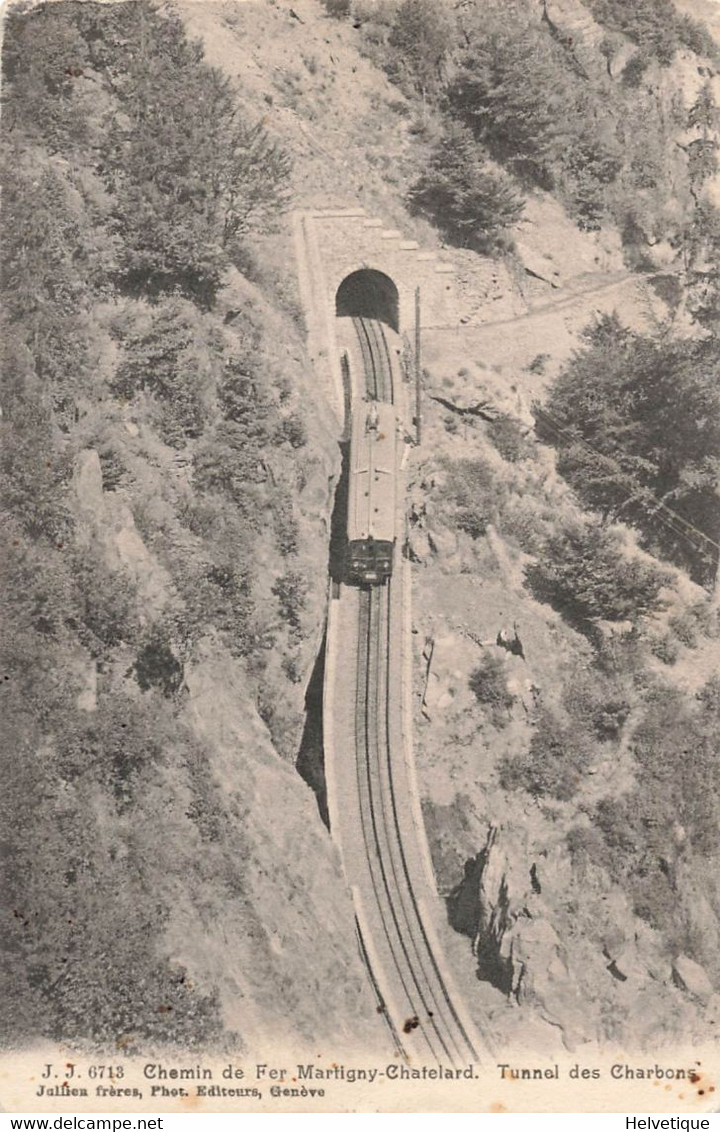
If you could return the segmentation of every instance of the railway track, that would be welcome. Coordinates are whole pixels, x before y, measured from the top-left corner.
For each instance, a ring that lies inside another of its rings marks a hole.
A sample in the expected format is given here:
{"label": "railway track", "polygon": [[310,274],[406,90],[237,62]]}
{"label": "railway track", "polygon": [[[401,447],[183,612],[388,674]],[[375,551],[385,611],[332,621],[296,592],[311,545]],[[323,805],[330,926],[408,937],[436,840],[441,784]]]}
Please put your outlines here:
{"label": "railway track", "polygon": [[355,721],[357,782],[362,832],[376,914],[381,925],[384,949],[391,957],[397,1000],[404,1018],[392,1018],[384,1001],[382,1010],[396,1040],[400,1031],[413,1035],[413,1051],[424,1044],[426,1053],[439,1063],[458,1065],[477,1060],[477,1050],[454,1006],[426,932],[404,849],[398,807],[404,803],[396,791],[389,717],[394,706],[389,676],[391,586],[362,590],[359,596],[358,645]]}
{"label": "railway track", "polygon": [[382,323],[376,320],[359,317],[354,317],[353,321],[360,346],[366,379],[367,392],[372,399],[393,403],[394,399],[393,381],[389,347]]}
{"label": "railway track", "polygon": [[[432,898],[418,862],[420,856],[407,814],[408,786],[400,711],[402,613],[401,604],[402,570],[396,560],[396,574],[386,585],[357,588],[356,657],[354,683],[354,827],[362,841],[353,845],[355,887],[363,910],[357,921],[360,952],[396,1050],[410,1060],[459,1067],[478,1060],[476,1040],[456,1008],[424,918],[425,898]],[[390,348],[381,322],[360,317],[353,319],[362,355],[367,395],[373,399],[393,403],[395,394]]]}

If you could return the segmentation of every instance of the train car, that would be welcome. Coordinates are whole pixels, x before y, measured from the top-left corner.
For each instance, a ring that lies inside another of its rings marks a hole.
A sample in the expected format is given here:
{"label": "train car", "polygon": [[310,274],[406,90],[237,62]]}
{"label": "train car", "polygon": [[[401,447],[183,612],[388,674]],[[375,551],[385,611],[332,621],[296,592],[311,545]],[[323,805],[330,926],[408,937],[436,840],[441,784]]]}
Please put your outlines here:
{"label": "train car", "polygon": [[357,399],[353,403],[352,412],[348,512],[348,536],[346,571],[348,581],[368,585],[384,584],[392,572],[395,536],[397,423],[393,406],[388,403]]}

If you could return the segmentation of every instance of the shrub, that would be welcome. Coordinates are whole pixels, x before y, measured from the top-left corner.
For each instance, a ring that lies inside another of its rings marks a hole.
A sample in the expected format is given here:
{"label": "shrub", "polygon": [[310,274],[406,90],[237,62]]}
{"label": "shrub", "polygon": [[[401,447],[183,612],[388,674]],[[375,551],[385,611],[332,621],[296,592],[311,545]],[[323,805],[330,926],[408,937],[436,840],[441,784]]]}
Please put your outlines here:
{"label": "shrub", "polygon": [[184,447],[188,440],[196,439],[202,435],[209,415],[203,387],[195,368],[178,373],[177,382],[171,395],[166,392],[164,397],[155,414],[155,422],[159,435],[168,445],[178,448]]}
{"label": "shrub", "polygon": [[294,655],[287,655],[283,657],[281,666],[282,670],[290,682],[294,684],[300,683],[302,679],[302,673],[299,667],[299,658]]}
{"label": "shrub", "polygon": [[564,184],[564,193],[580,228],[589,231],[596,231],[600,229],[608,211],[608,188],[617,178],[623,166],[622,152],[617,144],[612,148],[597,138],[579,138],[570,149],[563,163],[562,179]]}
{"label": "shrub", "polygon": [[96,559],[87,551],[80,555],[76,555],[75,574],[81,605],[81,621],[85,631],[79,626],[81,638],[93,655],[98,655],[124,642],[131,642],[137,633],[138,621],[135,590],[127,575],[120,571],[110,571],[100,559]]}
{"label": "shrub", "polygon": [[503,508],[502,519],[502,532],[504,537],[513,539],[524,553],[531,555],[537,555],[543,552],[548,530],[552,528],[556,521],[556,514],[548,508],[542,508],[536,496],[511,494]]}
{"label": "shrub", "polygon": [[573,826],[566,835],[567,846],[574,863],[584,864],[591,863],[596,864],[602,860],[604,844],[601,832],[593,826]]}
{"label": "shrub", "polygon": [[576,674],[567,687],[563,699],[564,706],[579,730],[584,731],[602,741],[613,740],[618,738],[630,713],[630,705],[627,694],[620,682],[606,676],[595,668],[586,673]]}
{"label": "shrub", "polygon": [[653,786],[648,790],[644,784],[643,790],[621,799],[603,799],[592,814],[593,823],[602,836],[603,844],[597,847],[597,863],[605,866],[613,877],[626,885],[633,903],[635,913],[660,931],[672,931],[679,903],[671,876],[678,851],[672,840],[671,833],[675,819],[674,808],[670,797],[663,798]]}
{"label": "shrub", "polygon": [[529,751],[524,756],[506,756],[500,765],[500,785],[507,790],[523,789],[537,797],[549,797],[566,802],[577,793],[593,754],[592,745],[577,727],[564,724],[546,710],[542,710],[532,735]]}
{"label": "shrub", "polygon": [[718,46],[712,34],[706,25],[686,14],[681,12],[676,18],[676,33],[680,42],[695,54],[709,58],[717,66],[719,55]]}
{"label": "shrub", "polygon": [[126,474],[126,469],[121,451],[107,444],[99,450],[103,491],[112,492],[122,485]]}
{"label": "shrub", "polygon": [[704,713],[712,726],[712,719],[714,719],[720,722],[720,677],[717,673],[708,679],[707,683],[696,693],[696,698],[701,705]]}
{"label": "shrub", "polygon": [[688,648],[697,648],[699,641],[699,636],[713,636],[716,631],[716,619],[710,606],[703,602],[686,607],[671,617],[668,623],[669,627],[680,642]]}
{"label": "shrub", "polygon": [[510,462],[516,462],[534,455],[535,449],[533,443],[526,437],[524,428],[515,418],[504,415],[490,422],[487,427],[488,434],[493,444],[503,458]]}
{"label": "shrub", "polygon": [[228,819],[223,792],[213,773],[211,753],[197,742],[189,738],[181,748],[192,795],[192,801],[187,811],[187,816],[197,828],[202,840],[210,843],[219,841]]}
{"label": "shrub", "polygon": [[72,517],[67,503],[67,489],[72,470],[69,453],[55,450],[51,426],[39,406],[30,401],[14,414],[13,420],[0,423],[1,450],[0,467],[3,477],[3,503],[29,536],[56,544],[62,543],[67,540],[73,527]]}
{"label": "shrub", "polygon": [[211,430],[207,430],[195,454],[193,463],[195,488],[201,492],[219,492],[228,497],[238,509],[247,524],[254,530],[261,530],[264,523],[263,509],[266,503],[266,493],[263,487],[268,481],[267,466],[261,454],[261,447],[248,439],[245,429],[230,422],[224,422]]}
{"label": "shrub", "polygon": [[630,90],[636,90],[639,88],[643,78],[651,62],[651,57],[642,51],[638,51],[626,64],[622,73],[622,85]]}
{"label": "shrub", "polygon": [[656,273],[649,277],[648,281],[658,295],[667,305],[672,312],[676,311],[683,299],[683,285],[675,274],[668,274]]}
{"label": "shrub", "polygon": [[446,463],[447,480],[442,493],[452,504],[454,508],[451,518],[456,527],[476,539],[484,534],[488,523],[492,521],[497,512],[498,491],[491,467],[481,459],[465,459]]}
{"label": "shrub", "polygon": [[215,627],[233,656],[250,656],[257,650],[260,632],[253,593],[255,581],[251,548],[244,545],[241,530],[237,534],[235,554],[226,559],[217,544],[213,548],[213,561],[192,564],[186,559],[176,577],[176,582],[184,600],[183,631],[188,641],[196,640],[205,635],[211,625]]}
{"label": "shrub", "polygon": [[322,3],[328,15],[337,19],[345,19],[350,15],[352,4],[351,0],[322,0]]}
{"label": "shrub", "polygon": [[661,589],[672,580],[672,573],[652,563],[627,556],[618,534],[606,528],[598,522],[576,522],[546,540],[542,558],[524,568],[526,583],[537,600],[547,602],[575,624],[599,619],[608,620],[636,620],[641,614],[662,608]]}
{"label": "shrub", "polygon": [[281,419],[277,427],[274,438],[277,445],[287,441],[293,449],[298,449],[305,446],[308,441],[307,428],[303,419],[298,413],[293,413]]}
{"label": "shrub", "polygon": [[158,688],[166,698],[172,698],[182,686],[184,675],[183,665],[174,654],[171,643],[165,632],[158,625],[150,629],[144,642],[139,649],[133,667],[135,677],[141,689],[147,691],[154,687]]}
{"label": "shrub", "polygon": [[546,353],[536,354],[527,367],[528,372],[540,375],[545,372],[546,364],[550,359],[550,355]]}
{"label": "shrub", "polygon": [[[692,845],[701,853],[716,853],[720,847],[720,792],[715,771],[717,759],[717,712],[712,683],[708,683],[695,702],[675,688],[658,687],[649,697],[645,714],[633,734],[633,745],[635,756],[642,770],[643,794],[656,809],[664,809],[666,822],[678,822],[683,826]],[[658,837],[663,827],[658,824]]]}
{"label": "shrub", "polygon": [[261,338],[259,330],[250,322],[245,326],[233,354],[225,359],[223,371],[218,382],[218,399],[224,418],[235,426],[233,433],[257,450],[269,444],[280,426],[277,410],[268,390],[268,381],[261,357]]}
{"label": "shrub", "polygon": [[190,439],[200,437],[209,415],[207,362],[203,356],[202,343],[197,341],[201,331],[191,305],[173,299],[162,302],[153,310],[149,326],[143,322],[124,335],[124,354],[113,382],[113,390],[118,396],[131,397],[140,390],[146,390],[154,394],[158,402],[156,421],[161,437],[171,445],[181,447]]}
{"label": "shrub", "polygon": [[478,703],[489,710],[491,720],[495,726],[500,728],[505,726],[515,698],[507,688],[505,659],[488,652],[484,654],[480,662],[472,672],[469,678],[468,685]]}
{"label": "shrub", "polygon": [[287,491],[280,488],[275,492],[271,505],[272,519],[276,544],[280,553],[284,557],[288,557],[297,553],[299,545],[300,533],[299,521],[295,513],[292,499]]}
{"label": "shrub", "polygon": [[679,648],[677,642],[671,633],[666,633],[660,636],[655,636],[650,639],[650,648],[652,653],[665,664],[670,665],[677,663],[679,655]]}
{"label": "shrub", "polygon": [[53,152],[62,151],[87,141],[87,117],[77,97],[77,80],[88,63],[88,46],[78,29],[72,10],[62,9],[30,11],[18,9],[9,13],[2,58],[4,85],[4,113],[10,117],[14,127],[20,124],[24,132],[32,138],[38,137]]}
{"label": "shrub", "polygon": [[297,571],[290,570],[278,578],[272,585],[272,592],[277,598],[283,620],[290,625],[291,629],[296,630],[300,628],[302,614],[305,608],[308,589],[308,583],[304,576]]}
{"label": "shrub", "polygon": [[522,215],[524,202],[507,175],[490,170],[471,132],[457,123],[449,126],[433,150],[422,174],[411,188],[408,199],[412,210],[427,217],[453,241],[463,246],[487,249],[492,246],[501,231],[516,224]]}

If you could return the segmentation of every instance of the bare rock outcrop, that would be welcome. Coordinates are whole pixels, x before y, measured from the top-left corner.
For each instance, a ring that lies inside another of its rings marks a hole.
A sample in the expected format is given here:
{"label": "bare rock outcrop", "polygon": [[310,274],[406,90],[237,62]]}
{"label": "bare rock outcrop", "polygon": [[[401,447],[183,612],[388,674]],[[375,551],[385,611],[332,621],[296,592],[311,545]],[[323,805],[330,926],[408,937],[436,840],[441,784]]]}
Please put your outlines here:
{"label": "bare rock outcrop", "polygon": [[99,454],[96,449],[86,449],[79,454],[76,461],[74,479],[76,513],[79,521],[78,532],[79,541],[89,549],[99,553],[110,570],[123,572],[136,590],[140,607],[149,618],[158,613],[167,603],[172,587],[170,576],[146,547],[136,527],[132,512],[127,502],[116,492],[104,492]]}
{"label": "bare rock outcrop", "polygon": [[708,1004],[713,994],[713,986],[707,974],[702,966],[682,953],[675,960],[672,965],[672,974],[674,983],[681,989],[703,1002]]}
{"label": "bare rock outcrop", "polygon": [[657,1040],[658,1031],[665,1036],[697,1031],[696,1004],[701,1003],[708,1025],[717,1012],[717,1000],[710,977],[701,965],[682,954],[671,965],[658,934],[635,916],[623,892],[607,885],[599,873],[585,876],[586,895],[593,922],[578,905],[577,876],[560,848],[540,851],[532,828],[523,831],[490,824],[483,848],[465,863],[463,880],[446,897],[451,927],[471,940],[477,978],[500,991],[509,1001],[555,1029],[564,1047],[574,1050],[588,1040],[611,1041],[621,1030],[642,1046]]}

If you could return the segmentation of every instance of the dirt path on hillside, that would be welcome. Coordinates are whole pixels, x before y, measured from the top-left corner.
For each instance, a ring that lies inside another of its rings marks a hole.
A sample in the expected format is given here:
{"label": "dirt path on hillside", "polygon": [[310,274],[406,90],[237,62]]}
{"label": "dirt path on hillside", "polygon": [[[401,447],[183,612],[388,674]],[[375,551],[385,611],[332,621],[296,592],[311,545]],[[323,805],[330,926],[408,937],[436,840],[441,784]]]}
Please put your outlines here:
{"label": "dirt path on hillside", "polygon": [[[526,313],[513,317],[473,324],[468,324],[467,328],[473,330],[479,330],[513,325],[559,312],[571,307],[575,304],[596,294],[601,294],[621,288],[630,282],[634,284],[639,280],[647,277],[631,272],[625,272],[602,284],[580,289],[570,294],[566,294],[554,300],[529,309]],[[456,327],[435,327],[434,332],[445,329],[455,331]]]}

